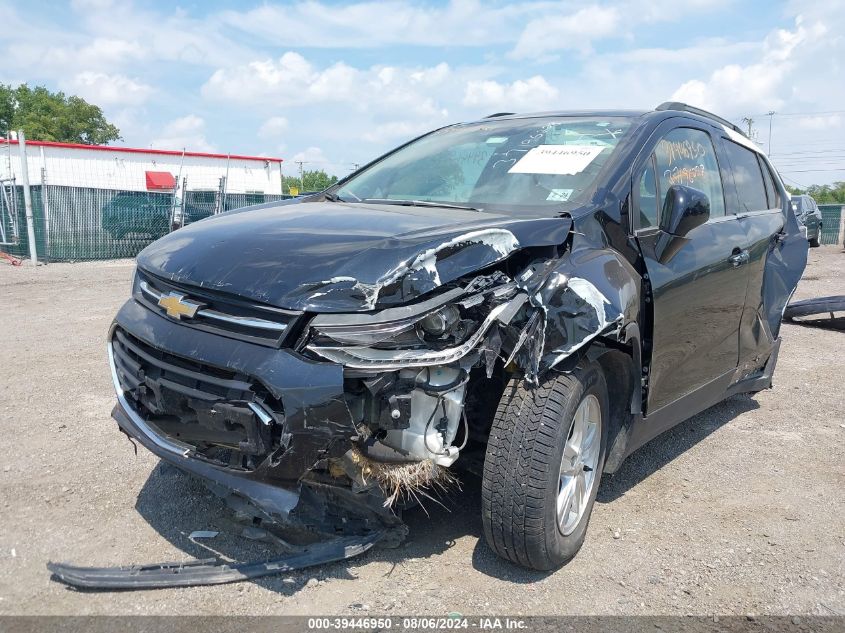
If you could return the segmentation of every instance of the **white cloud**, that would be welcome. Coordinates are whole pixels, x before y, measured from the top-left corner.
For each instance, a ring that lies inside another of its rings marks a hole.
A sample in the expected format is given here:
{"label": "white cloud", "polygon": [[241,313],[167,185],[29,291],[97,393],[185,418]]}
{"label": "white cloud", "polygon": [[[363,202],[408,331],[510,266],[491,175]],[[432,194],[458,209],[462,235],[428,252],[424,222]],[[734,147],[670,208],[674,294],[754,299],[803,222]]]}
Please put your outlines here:
{"label": "white cloud", "polygon": [[525,80],[517,80],[509,84],[490,80],[481,80],[471,81],[467,84],[463,100],[465,106],[507,110],[517,112],[523,111],[540,110],[553,106],[559,94],[558,90],[553,86],[542,76],[537,75]]}
{"label": "white cloud", "polygon": [[315,66],[299,53],[288,51],[276,60],[268,59],[217,69],[202,88],[202,95],[210,100],[234,102],[245,106],[262,108],[264,104],[271,104],[275,107],[300,106],[315,104],[343,104],[354,110],[395,115],[397,111],[413,119],[438,119],[447,115],[448,111],[440,105],[438,96],[462,87],[461,74],[455,74],[447,64],[443,63],[430,67],[375,66],[368,68],[357,68],[340,61],[324,68]]}
{"label": "white cloud", "polygon": [[196,115],[191,114],[171,121],[161,131],[161,136],[152,140],[149,146],[158,149],[163,149],[214,152],[216,148],[205,139],[205,120]]}
{"label": "white cloud", "polygon": [[74,9],[78,11],[102,10],[110,8],[113,4],[113,0],[72,0],[71,4]]}
{"label": "white cloud", "polygon": [[10,51],[16,63],[24,65],[37,63],[40,70],[53,72],[60,76],[75,72],[80,68],[98,71],[110,71],[134,62],[150,58],[150,51],[136,41],[107,37],[97,37],[81,45],[66,42],[66,38],[52,38],[43,43],[35,40],[19,42]]}
{"label": "white cloud", "polygon": [[303,171],[315,170],[322,170],[331,175],[343,176],[352,171],[353,167],[352,163],[348,162],[335,162],[329,159],[320,147],[311,146],[300,152],[294,154],[292,158],[286,159],[282,167],[284,174],[291,176],[298,176],[300,168],[299,162],[302,162],[302,167]]}
{"label": "white cloud", "polygon": [[680,101],[716,112],[723,112],[730,117],[741,111],[752,111],[778,108],[784,103],[779,89],[785,76],[785,69],[781,66],[761,64],[744,65],[730,64],[714,71],[706,81],[698,80],[690,80],[681,85],[671,96],[672,101]]}
{"label": "white cloud", "polygon": [[[236,62],[251,57],[250,47],[235,40],[214,15],[199,10],[193,13],[174,7],[161,11],[149,7],[151,3],[114,3],[101,7],[99,0],[94,0],[91,7],[79,12],[83,29],[100,37],[114,37],[117,33],[123,40],[140,43],[147,60],[203,66]],[[62,39],[69,40],[75,45],[79,40],[67,35]]]}
{"label": "white cloud", "polygon": [[551,52],[563,50],[576,50],[584,54],[591,52],[593,40],[606,38],[614,35],[619,36],[619,29],[622,17],[619,9],[612,7],[603,7],[595,5],[581,9],[569,15],[551,16],[547,15],[529,22],[522,33],[512,53],[513,58],[520,59],[541,57]]}
{"label": "white cloud", "polygon": [[539,11],[554,9],[561,3],[541,1],[496,6],[476,0],[453,0],[443,7],[402,0],[385,2],[367,1],[341,5],[313,1],[297,2],[285,6],[265,4],[247,11],[226,11],[219,18],[226,27],[237,29],[277,46],[292,47],[345,48],[375,48],[387,45],[446,46],[458,47],[495,45],[514,41],[521,24]]}
{"label": "white cloud", "polygon": [[301,54],[294,52],[286,52],[276,60],[268,59],[250,62],[244,65],[221,68],[214,72],[202,89],[203,95],[209,98],[239,102],[247,102],[263,98],[273,98],[276,105],[297,104],[346,99],[360,77],[358,71],[343,63],[337,63],[323,70],[315,69]]}
{"label": "white cloud", "polygon": [[410,121],[390,121],[370,127],[362,134],[362,139],[368,142],[376,144],[382,144],[399,140],[409,140],[417,136],[426,131],[430,128],[424,124]]}
{"label": "white cloud", "polygon": [[85,71],[75,75],[68,81],[61,84],[68,90],[97,105],[137,105],[146,101],[154,92],[153,87],[142,82],[119,74],[108,74],[91,71]]}
{"label": "white cloud", "polygon": [[794,30],[777,29],[768,35],[760,47],[756,60],[746,64],[731,63],[715,69],[707,79],[691,79],[683,83],[673,94],[671,98],[731,116],[744,111],[759,111],[778,110],[785,104],[789,94],[790,79],[797,66],[803,66],[800,58],[806,47],[823,37],[827,29],[820,21],[806,27],[803,17],[797,16]]}
{"label": "white cloud", "polygon": [[264,121],[264,122],[259,129],[258,133],[260,137],[279,137],[288,129],[289,123],[286,117],[280,116],[273,116]]}
{"label": "white cloud", "polygon": [[677,22],[693,14],[707,11],[714,13],[722,11],[726,5],[730,5],[733,0],[685,0],[682,4],[675,0],[630,0],[621,5],[627,23],[636,22],[656,23],[665,22]]}

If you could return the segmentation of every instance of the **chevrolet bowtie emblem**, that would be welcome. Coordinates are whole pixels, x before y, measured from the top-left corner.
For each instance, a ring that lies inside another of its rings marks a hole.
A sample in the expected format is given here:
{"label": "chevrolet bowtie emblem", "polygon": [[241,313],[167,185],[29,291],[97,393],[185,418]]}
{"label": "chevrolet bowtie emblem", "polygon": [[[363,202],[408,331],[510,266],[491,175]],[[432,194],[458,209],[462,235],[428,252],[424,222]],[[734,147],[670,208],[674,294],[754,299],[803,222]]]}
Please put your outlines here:
{"label": "chevrolet bowtie emblem", "polygon": [[181,320],[182,317],[193,318],[196,314],[198,310],[203,304],[194,302],[186,299],[185,296],[175,293],[168,293],[161,296],[158,300],[158,305],[164,308],[168,316]]}

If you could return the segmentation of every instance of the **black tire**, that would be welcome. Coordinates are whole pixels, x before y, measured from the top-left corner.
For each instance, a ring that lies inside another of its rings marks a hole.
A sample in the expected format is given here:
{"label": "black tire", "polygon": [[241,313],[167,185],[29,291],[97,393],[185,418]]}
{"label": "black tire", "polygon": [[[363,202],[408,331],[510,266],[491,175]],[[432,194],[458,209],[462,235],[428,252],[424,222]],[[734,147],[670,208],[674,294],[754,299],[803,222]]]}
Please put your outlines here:
{"label": "black tire", "polygon": [[809,240],[810,247],[819,247],[821,244],[821,236],[822,226],[818,224],[817,234],[814,239]]}
{"label": "black tire", "polygon": [[[606,381],[600,366],[593,363],[580,365],[570,374],[554,374],[537,387],[529,387],[521,380],[510,380],[496,410],[488,442],[482,480],[482,523],[487,542],[498,555],[522,566],[543,571],[557,568],[572,559],[582,546],[597,492],[606,454],[608,401]],[[590,394],[595,395],[600,405],[600,446],[595,476],[583,514],[573,531],[565,536],[558,527],[557,510],[561,462],[565,445],[579,404]]]}

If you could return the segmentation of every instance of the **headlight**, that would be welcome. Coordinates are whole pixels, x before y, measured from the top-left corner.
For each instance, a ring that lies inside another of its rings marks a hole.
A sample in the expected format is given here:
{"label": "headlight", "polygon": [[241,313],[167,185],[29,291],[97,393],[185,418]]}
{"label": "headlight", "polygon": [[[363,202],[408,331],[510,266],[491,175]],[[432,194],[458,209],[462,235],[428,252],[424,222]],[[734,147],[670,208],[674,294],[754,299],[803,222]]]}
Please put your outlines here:
{"label": "headlight", "polygon": [[369,347],[357,346],[330,346],[320,344],[316,341],[307,345],[307,349],[327,359],[353,369],[367,369],[390,370],[455,362],[469,353],[480,341],[489,327],[512,303],[505,303],[492,308],[484,321],[461,343],[439,349],[433,349],[418,340],[418,346],[409,348],[385,347],[383,340],[381,345]]}
{"label": "headlight", "polygon": [[[413,308],[389,309],[374,315],[321,315],[312,320],[310,337],[306,349],[322,357],[350,368],[388,370],[449,363],[460,359],[475,348],[493,323],[508,314],[508,320],[524,302],[516,298],[491,305],[483,296],[478,295],[457,301],[451,291],[437,299],[431,300]],[[411,309],[415,310],[413,315],[403,316]],[[515,289],[509,288],[510,294],[514,294]]]}

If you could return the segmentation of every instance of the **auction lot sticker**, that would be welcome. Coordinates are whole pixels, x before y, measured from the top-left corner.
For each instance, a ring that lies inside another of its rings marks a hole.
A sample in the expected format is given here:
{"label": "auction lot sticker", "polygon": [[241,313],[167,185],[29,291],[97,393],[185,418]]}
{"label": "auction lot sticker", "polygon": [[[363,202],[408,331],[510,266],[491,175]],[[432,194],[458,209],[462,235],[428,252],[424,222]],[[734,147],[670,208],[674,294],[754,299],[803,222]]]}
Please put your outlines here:
{"label": "auction lot sticker", "polygon": [[508,173],[520,173],[558,175],[574,175],[584,170],[603,150],[604,146],[586,145],[541,145],[531,149],[509,169]]}

